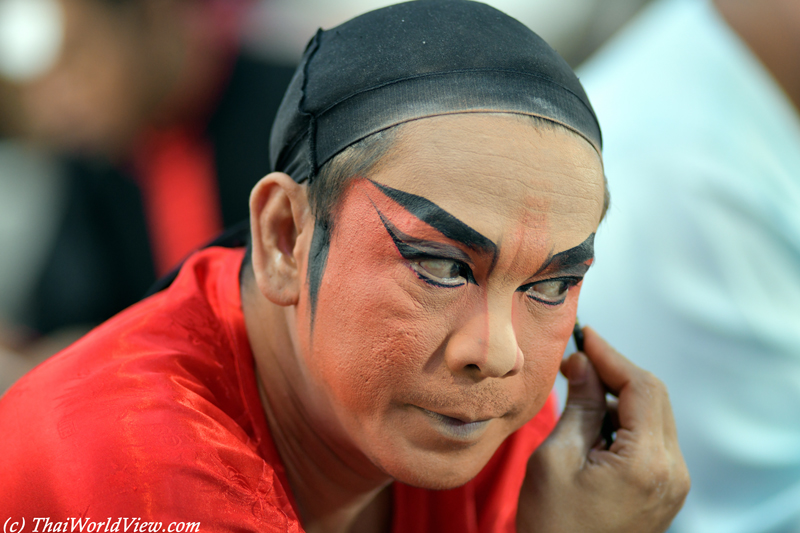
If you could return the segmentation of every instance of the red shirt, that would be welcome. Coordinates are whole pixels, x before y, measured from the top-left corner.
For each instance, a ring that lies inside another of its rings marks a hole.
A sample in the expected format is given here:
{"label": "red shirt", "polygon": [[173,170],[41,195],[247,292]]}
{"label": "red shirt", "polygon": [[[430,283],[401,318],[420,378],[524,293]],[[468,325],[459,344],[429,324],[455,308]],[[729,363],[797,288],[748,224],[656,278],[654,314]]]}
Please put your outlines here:
{"label": "red shirt", "polygon": [[[0,519],[6,526],[5,533],[19,533],[9,527],[26,519],[22,533],[73,531],[70,519],[103,523],[89,533],[138,530],[130,524],[157,521],[162,525],[145,525],[146,531],[167,531],[173,522],[199,523],[199,532],[226,531],[302,531],[281,460],[274,447],[259,399],[252,355],[245,330],[238,277],[244,250],[211,248],[192,255],[170,288],[129,308],[23,377],[0,401]],[[552,397],[538,416],[506,440],[483,471],[468,484],[449,491],[428,491],[394,483],[394,532],[484,533],[514,530],[517,499],[528,457],[554,426],[556,419]]]}

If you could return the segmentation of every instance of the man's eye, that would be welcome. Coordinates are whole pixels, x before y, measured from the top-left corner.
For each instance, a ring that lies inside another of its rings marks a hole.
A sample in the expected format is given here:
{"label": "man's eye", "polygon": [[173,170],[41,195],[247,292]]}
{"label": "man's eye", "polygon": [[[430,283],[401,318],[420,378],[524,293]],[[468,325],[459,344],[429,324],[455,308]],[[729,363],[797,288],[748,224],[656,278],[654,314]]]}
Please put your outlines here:
{"label": "man's eye", "polygon": [[425,281],[434,285],[449,287],[456,287],[465,284],[467,280],[463,272],[464,265],[457,261],[446,259],[436,259],[432,258],[418,260],[411,262],[411,266],[416,273]]}
{"label": "man's eye", "polygon": [[579,279],[569,278],[559,279],[548,280],[528,285],[525,292],[527,296],[537,301],[550,305],[557,305],[563,303],[569,289],[580,281]]}

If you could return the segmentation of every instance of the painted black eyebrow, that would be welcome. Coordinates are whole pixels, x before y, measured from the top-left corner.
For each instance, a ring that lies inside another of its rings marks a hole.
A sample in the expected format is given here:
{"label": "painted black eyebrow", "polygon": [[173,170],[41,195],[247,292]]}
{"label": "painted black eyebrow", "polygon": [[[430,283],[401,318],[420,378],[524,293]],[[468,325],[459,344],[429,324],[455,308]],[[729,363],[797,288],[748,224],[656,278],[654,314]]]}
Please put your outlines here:
{"label": "painted black eyebrow", "polygon": [[[399,253],[407,260],[430,258],[441,258],[454,260],[469,265],[473,263],[467,254],[457,247],[440,242],[421,239],[414,237],[403,232],[384,216],[382,212],[373,204],[385,228],[394,242]],[[477,284],[473,274],[468,266],[463,273],[468,283]]]}
{"label": "painted black eyebrow", "polygon": [[585,263],[594,258],[594,243],[595,233],[591,233],[580,245],[551,256],[534,275],[538,275],[546,270],[557,271],[573,271],[571,273],[582,275],[586,273],[588,267]]}
{"label": "painted black eyebrow", "polygon": [[403,232],[384,216],[382,212],[376,208],[376,210],[384,226],[394,242],[402,256],[408,259],[427,257],[438,257],[460,261],[468,264],[472,264],[472,260],[467,254],[457,247],[435,241],[416,238]]}
{"label": "painted black eyebrow", "polygon": [[498,248],[496,244],[461,221],[437,205],[423,197],[395,189],[379,183],[373,182],[385,195],[396,202],[421,221],[437,230],[449,239],[458,242],[471,249],[490,254],[492,255],[492,267],[497,262]]}

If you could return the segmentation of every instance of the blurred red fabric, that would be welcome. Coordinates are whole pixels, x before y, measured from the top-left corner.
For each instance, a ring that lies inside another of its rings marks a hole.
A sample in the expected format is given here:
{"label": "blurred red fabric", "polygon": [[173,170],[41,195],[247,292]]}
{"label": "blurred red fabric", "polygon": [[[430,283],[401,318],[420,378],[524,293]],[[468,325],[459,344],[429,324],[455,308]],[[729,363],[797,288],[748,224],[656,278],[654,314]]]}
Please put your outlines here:
{"label": "blurred red fabric", "polygon": [[213,154],[210,143],[200,135],[187,130],[177,129],[171,131],[151,134],[137,161],[140,173],[137,180],[141,189],[155,267],[158,277],[166,274],[194,250],[217,236],[223,230],[222,215]]}

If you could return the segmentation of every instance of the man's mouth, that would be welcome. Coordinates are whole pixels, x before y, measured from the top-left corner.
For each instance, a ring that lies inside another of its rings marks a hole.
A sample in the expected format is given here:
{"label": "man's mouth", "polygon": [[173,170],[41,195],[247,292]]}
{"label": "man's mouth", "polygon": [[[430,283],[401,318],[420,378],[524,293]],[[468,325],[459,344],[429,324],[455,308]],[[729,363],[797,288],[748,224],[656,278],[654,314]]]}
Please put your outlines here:
{"label": "man's mouth", "polygon": [[414,406],[433,421],[435,427],[446,436],[455,440],[466,441],[474,440],[481,436],[491,422],[492,418],[472,420],[468,417],[455,417],[446,415],[425,409],[420,407]]}

